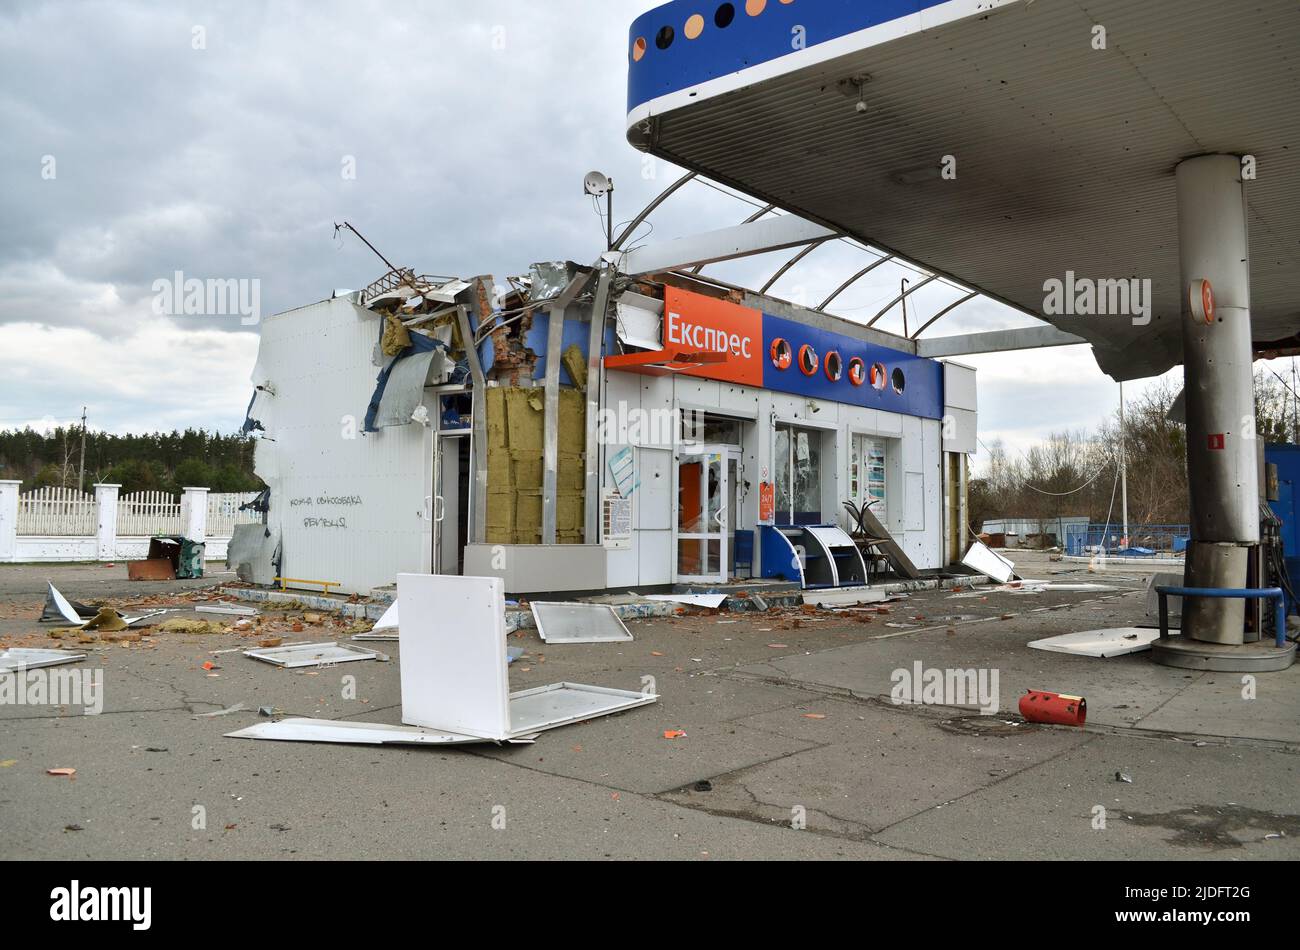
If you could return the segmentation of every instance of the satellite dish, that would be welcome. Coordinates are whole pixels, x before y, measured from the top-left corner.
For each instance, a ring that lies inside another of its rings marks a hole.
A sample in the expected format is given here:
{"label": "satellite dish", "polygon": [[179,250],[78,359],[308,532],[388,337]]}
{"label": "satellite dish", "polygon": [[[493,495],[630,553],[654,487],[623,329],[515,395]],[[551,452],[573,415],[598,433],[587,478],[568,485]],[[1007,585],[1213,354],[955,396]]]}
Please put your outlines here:
{"label": "satellite dish", "polygon": [[584,190],[588,195],[599,196],[607,194],[613,190],[613,182],[604,174],[598,171],[591,171],[584,177]]}

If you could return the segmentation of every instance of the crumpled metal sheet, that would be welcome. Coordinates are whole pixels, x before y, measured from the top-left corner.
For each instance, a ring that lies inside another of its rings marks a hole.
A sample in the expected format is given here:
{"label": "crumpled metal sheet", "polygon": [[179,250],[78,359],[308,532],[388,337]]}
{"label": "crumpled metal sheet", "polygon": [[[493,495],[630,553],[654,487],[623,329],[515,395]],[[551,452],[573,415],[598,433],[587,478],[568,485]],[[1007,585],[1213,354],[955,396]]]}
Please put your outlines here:
{"label": "crumpled metal sheet", "polygon": [[277,573],[276,563],[279,544],[279,532],[265,524],[235,524],[227,550],[227,565],[234,569],[240,581],[260,585],[271,585]]}
{"label": "crumpled metal sheet", "polygon": [[530,270],[532,281],[529,294],[530,300],[535,302],[555,297],[566,288],[577,271],[577,265],[568,261],[553,261],[532,264]]}
{"label": "crumpled metal sheet", "polygon": [[412,422],[413,415],[423,401],[424,389],[434,374],[443,375],[448,371],[446,353],[439,348],[404,356],[394,364],[381,397],[374,422],[376,428],[406,425]]}

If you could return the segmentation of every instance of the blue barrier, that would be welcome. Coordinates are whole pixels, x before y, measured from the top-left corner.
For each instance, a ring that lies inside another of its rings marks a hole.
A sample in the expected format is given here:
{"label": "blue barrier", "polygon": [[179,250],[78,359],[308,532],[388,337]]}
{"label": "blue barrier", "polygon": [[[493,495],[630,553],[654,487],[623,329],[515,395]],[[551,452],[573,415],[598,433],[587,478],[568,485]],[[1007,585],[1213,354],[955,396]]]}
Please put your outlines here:
{"label": "blue barrier", "polygon": [[1168,638],[1168,596],[1191,597],[1261,599],[1272,599],[1276,601],[1275,614],[1275,644],[1279,649],[1286,645],[1286,605],[1284,592],[1279,588],[1244,589],[1204,588],[1157,585],[1156,589],[1159,600],[1159,621],[1160,639]]}

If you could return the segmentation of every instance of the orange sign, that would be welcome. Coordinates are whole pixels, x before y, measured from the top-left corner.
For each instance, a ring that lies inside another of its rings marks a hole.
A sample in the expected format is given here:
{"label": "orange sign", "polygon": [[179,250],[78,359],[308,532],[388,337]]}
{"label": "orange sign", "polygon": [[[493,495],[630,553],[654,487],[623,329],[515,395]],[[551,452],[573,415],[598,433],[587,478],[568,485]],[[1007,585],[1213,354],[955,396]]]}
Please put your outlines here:
{"label": "orange sign", "polygon": [[761,482],[759,500],[759,523],[770,523],[774,520],[775,506],[775,485],[771,482]]}
{"label": "orange sign", "polygon": [[723,353],[726,357],[724,362],[708,363],[683,370],[684,374],[761,387],[763,382],[763,344],[762,313],[758,310],[667,286],[665,294],[664,349],[703,353]]}

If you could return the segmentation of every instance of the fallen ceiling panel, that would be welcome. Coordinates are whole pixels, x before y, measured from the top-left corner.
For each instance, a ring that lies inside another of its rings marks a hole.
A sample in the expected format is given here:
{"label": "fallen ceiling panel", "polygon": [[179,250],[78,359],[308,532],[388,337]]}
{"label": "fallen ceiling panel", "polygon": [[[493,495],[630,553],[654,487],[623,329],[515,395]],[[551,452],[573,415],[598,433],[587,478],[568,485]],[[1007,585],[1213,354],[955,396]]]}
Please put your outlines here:
{"label": "fallen ceiling panel", "polygon": [[86,659],[86,654],[55,650],[18,648],[0,649],[0,672],[8,673],[23,669],[31,669],[61,665],[80,661]]}
{"label": "fallen ceiling panel", "polygon": [[541,639],[548,643],[576,644],[632,641],[633,637],[611,606],[604,604],[594,604],[547,602],[531,602],[531,609]]}
{"label": "fallen ceiling panel", "polygon": [[1149,650],[1152,644],[1159,636],[1159,630],[1147,628],[1123,627],[1117,628],[1076,632],[1038,640],[1028,643],[1030,648],[1046,651],[1102,658],[1124,655]]}
{"label": "fallen ceiling panel", "polygon": [[245,650],[245,656],[286,668],[295,668],[331,665],[346,662],[379,659],[388,660],[387,655],[362,647],[334,642],[327,642]]}
{"label": "fallen ceiling panel", "polygon": [[[270,723],[261,723],[224,735],[236,738],[323,743],[380,745],[466,744],[489,742],[482,738],[415,727],[373,723],[300,718],[293,718]],[[532,741],[531,737],[519,737],[509,741],[523,743]]]}

